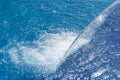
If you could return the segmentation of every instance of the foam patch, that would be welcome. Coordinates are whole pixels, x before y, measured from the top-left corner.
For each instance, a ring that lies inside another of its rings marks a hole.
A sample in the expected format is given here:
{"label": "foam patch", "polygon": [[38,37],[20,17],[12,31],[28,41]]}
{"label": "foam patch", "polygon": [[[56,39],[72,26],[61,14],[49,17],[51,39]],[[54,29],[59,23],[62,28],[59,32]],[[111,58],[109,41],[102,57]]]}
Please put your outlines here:
{"label": "foam patch", "polygon": [[77,35],[77,33],[69,32],[62,32],[60,33],[53,34],[51,33],[46,33],[46,34],[41,36],[40,39],[36,40],[32,42],[31,41],[31,45],[28,45],[27,42],[16,43],[16,45],[9,49],[8,49],[7,53],[8,52],[13,63],[18,64],[23,64],[27,65],[41,68],[42,67],[46,68],[42,71],[48,71],[46,70],[55,71],[57,67],[57,65],[58,65],[60,61],[63,57],[65,53],[68,49],[72,43],[75,39]]}

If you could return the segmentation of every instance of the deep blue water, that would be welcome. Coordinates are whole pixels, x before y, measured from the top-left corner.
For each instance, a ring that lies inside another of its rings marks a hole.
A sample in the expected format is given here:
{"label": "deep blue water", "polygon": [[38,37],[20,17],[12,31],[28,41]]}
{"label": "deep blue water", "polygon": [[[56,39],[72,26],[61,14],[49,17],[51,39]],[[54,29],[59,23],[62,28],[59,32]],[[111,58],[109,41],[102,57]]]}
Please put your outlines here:
{"label": "deep blue water", "polygon": [[[94,26],[93,22],[91,26],[87,26],[90,27],[91,27],[92,31],[91,29],[92,33],[94,29],[92,28],[97,27],[95,29],[95,32],[90,42],[82,47],[77,49],[73,54],[68,57],[67,58],[63,63],[52,77],[53,80],[63,80],[61,79],[68,80],[120,80],[120,34],[120,13],[120,1],[119,4],[116,5],[112,8],[108,10],[112,11],[108,13],[106,18],[101,25],[96,25]],[[89,36],[89,34],[85,35],[88,36]],[[79,40],[78,38],[77,40]]]}
{"label": "deep blue water", "polygon": [[[91,0],[51,0],[53,1],[47,0],[0,0],[0,80],[46,80],[44,79],[53,80],[86,80],[91,80],[91,75],[93,78],[92,80],[110,80],[116,79],[114,80],[119,80],[120,74],[119,70],[120,64],[120,51],[119,38],[120,30],[119,21],[120,17],[119,13],[119,4],[112,14],[111,12],[108,17],[105,21],[96,32],[90,43],[84,46],[68,57],[55,72],[53,67],[51,69],[51,64],[56,67],[56,62],[53,61],[58,59],[57,58],[63,58],[55,54],[60,54],[60,52],[64,52],[72,43],[76,37],[82,33],[87,27],[101,12],[115,1],[113,0],[97,0],[99,1]],[[93,60],[87,62],[89,55],[93,55]],[[100,71],[102,70],[100,77],[93,74],[99,74],[94,72]],[[53,60],[50,59],[53,58]]]}

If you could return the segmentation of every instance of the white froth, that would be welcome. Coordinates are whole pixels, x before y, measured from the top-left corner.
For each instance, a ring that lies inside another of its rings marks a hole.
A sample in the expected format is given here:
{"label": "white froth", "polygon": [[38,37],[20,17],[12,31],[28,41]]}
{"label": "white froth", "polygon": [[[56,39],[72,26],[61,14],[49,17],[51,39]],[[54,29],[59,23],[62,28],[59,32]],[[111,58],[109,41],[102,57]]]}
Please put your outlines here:
{"label": "white froth", "polygon": [[104,19],[104,15],[101,15],[97,17],[97,21],[102,21]]}
{"label": "white froth", "polygon": [[[73,51],[76,51],[79,48],[82,47],[84,45],[90,42],[90,41],[89,39],[81,38],[75,42],[75,44],[73,44],[71,47],[73,48],[71,48],[67,51],[67,54],[64,56],[67,57],[69,55],[74,52]],[[73,47],[72,47],[73,46]]]}
{"label": "white froth", "polygon": [[95,78],[100,76],[108,70],[106,69],[99,69],[99,70],[93,73],[92,72],[91,78]]}
{"label": "white froth", "polygon": [[[41,36],[39,40],[34,41],[31,43],[35,45],[33,46],[29,46],[24,42],[20,43],[16,44],[17,45],[10,49],[9,48],[8,53],[9,53],[12,60],[15,64],[18,64],[23,63],[28,65],[40,67],[40,66],[45,67],[46,67],[51,70],[54,71],[56,70],[58,64],[63,57],[65,53],[70,46],[74,40],[76,38],[77,34],[72,32],[62,32],[60,33],[53,34],[49,33],[44,34],[46,35]],[[23,44],[24,43],[24,46]]]}
{"label": "white froth", "polygon": [[13,62],[14,61],[15,63],[19,63],[18,55],[19,56],[17,53],[18,52],[16,48],[12,48],[9,50],[8,51]]}

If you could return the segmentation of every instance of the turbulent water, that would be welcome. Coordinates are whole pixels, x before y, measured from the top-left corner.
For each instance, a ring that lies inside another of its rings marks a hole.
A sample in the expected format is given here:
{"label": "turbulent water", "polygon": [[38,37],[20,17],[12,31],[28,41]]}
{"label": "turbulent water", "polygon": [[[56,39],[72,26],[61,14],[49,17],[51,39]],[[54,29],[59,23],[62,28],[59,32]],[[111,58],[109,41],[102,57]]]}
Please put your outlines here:
{"label": "turbulent water", "polygon": [[120,1],[108,0],[84,0],[86,1],[80,0],[51,0],[53,1],[45,0],[15,0],[14,2],[11,0],[0,0],[0,58],[0,80],[110,80],[114,80],[120,79],[120,53],[119,37],[120,30],[119,25],[120,13],[119,11],[120,7],[119,5]]}
{"label": "turbulent water", "polygon": [[[72,51],[71,55],[68,57],[67,58],[59,68],[51,79],[60,80],[120,80],[120,34],[119,36],[120,32],[120,10],[119,12],[120,6],[120,1],[117,1],[114,3],[100,14],[83,32],[75,41],[71,47],[68,52],[69,53]],[[89,42],[88,42],[84,45],[82,47],[80,46],[81,38],[84,38],[89,40]],[[76,50],[76,45],[78,46]]]}

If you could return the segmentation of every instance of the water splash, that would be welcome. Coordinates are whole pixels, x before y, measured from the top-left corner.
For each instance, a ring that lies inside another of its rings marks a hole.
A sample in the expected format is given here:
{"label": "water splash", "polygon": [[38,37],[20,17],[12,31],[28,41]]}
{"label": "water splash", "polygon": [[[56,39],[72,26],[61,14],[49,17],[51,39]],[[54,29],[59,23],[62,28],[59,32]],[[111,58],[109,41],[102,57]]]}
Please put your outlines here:
{"label": "water splash", "polygon": [[[41,68],[41,71],[49,73],[50,72],[54,72],[56,69],[58,64],[63,57],[66,51],[69,47],[72,42],[73,42],[77,35],[77,33],[71,32],[62,32],[58,33],[47,33],[41,36],[40,37],[39,39],[32,42],[31,41],[29,45],[28,43],[30,42],[23,41],[19,43],[16,42],[15,45],[8,45],[8,47],[11,46],[13,46],[9,48],[5,51],[10,55],[11,60],[15,65],[22,64],[32,66],[39,68]],[[44,67],[44,71],[43,69]]]}

